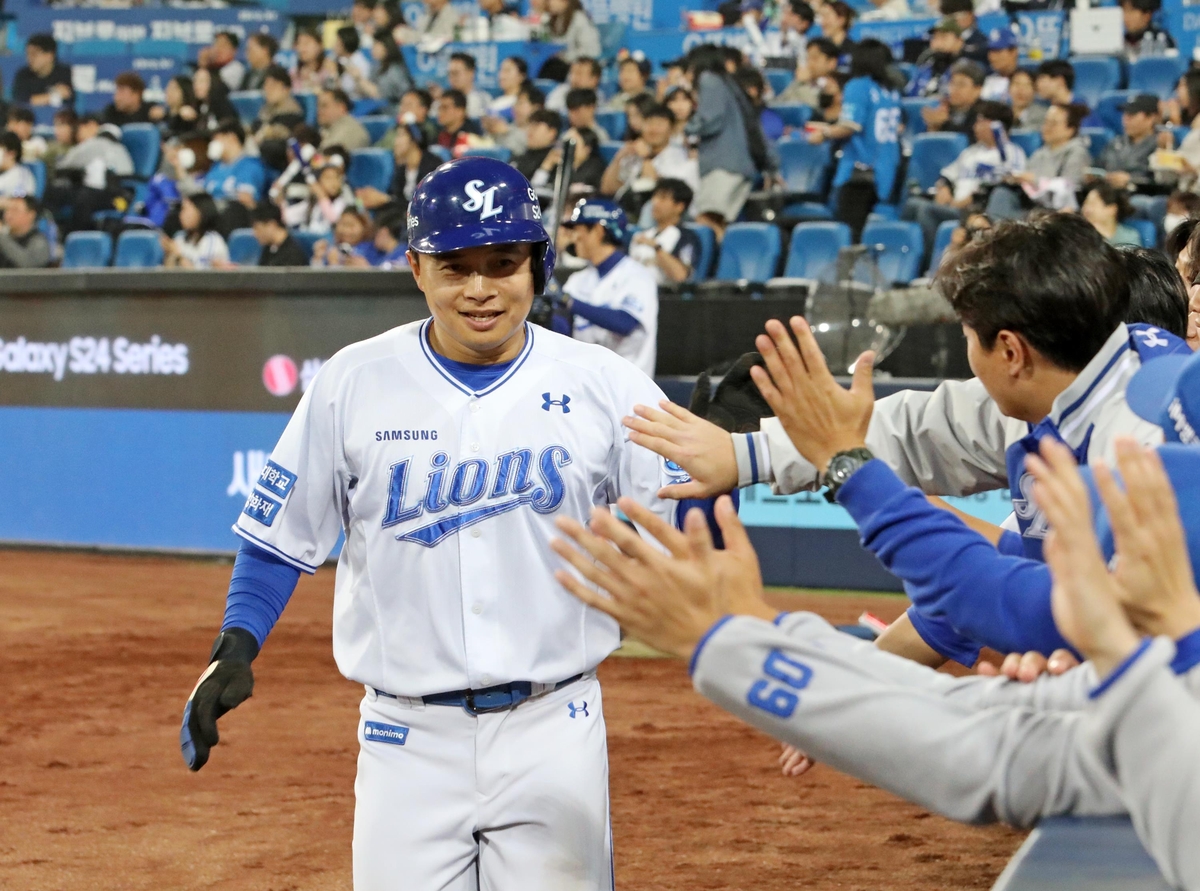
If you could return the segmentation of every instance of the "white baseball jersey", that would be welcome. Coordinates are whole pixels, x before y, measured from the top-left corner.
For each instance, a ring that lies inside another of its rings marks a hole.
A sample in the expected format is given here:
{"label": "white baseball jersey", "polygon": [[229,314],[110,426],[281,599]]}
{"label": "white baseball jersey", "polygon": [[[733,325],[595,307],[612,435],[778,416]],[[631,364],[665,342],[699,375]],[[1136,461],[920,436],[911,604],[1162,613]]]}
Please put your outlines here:
{"label": "white baseball jersey", "polygon": [[630,495],[673,522],[675,504],[655,498],[659,488],[683,472],[628,440],[621,420],[638,403],[655,405],[664,395],[643,373],[616,354],[527,324],[525,348],[501,378],[475,392],[448,372],[428,343],[429,320],[400,327],[345,348],[324,365],[304,395],[234,528],[240,536],[306,572],[316,571],[345,530],[346,541],[338,563],[334,609],[334,656],[345,677],[389,693],[412,697],[518,681],[550,684],[592,669],[619,644],[617,623],[563,591],[551,573],[565,564],[548,548],[558,515],[586,521],[591,508]]}
{"label": "white baseball jersey", "polygon": [[658,307],[658,288],[653,272],[626,255],[602,278],[594,265],[571,275],[562,288],[569,297],[594,305],[627,312],[640,323],[629,335],[622,335],[595,325],[578,316],[574,317],[574,339],[604,346],[633,363],[648,376],[653,376],[655,367]]}

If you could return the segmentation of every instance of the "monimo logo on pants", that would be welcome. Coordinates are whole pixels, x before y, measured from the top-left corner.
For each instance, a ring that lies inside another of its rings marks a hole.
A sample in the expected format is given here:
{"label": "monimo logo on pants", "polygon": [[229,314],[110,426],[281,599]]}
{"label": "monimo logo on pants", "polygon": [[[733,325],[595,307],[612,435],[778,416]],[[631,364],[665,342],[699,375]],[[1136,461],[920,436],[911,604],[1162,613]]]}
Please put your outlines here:
{"label": "monimo logo on pants", "polygon": [[364,728],[364,737],[366,741],[373,741],[402,746],[405,744],[409,731],[408,727],[377,722],[367,721]]}

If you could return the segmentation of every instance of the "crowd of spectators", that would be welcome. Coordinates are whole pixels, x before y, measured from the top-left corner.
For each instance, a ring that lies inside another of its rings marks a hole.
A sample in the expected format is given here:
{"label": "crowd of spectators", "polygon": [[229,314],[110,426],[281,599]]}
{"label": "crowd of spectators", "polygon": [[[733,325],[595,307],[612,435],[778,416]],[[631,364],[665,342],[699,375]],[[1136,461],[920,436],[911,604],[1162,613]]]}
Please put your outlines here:
{"label": "crowd of spectators", "polygon": [[[1016,30],[981,32],[972,0],[935,0],[932,10],[904,0],[878,0],[860,17],[847,3],[785,0],[773,11],[759,0],[742,0],[735,10],[751,39],[748,50],[705,44],[658,67],[623,50],[609,63],[602,62],[599,32],[577,0],[545,0],[526,18],[499,0],[481,2],[478,19],[463,20],[447,0],[426,0],[418,21],[405,22],[395,0],[355,0],[349,20],[324,33],[302,27],[284,51],[270,34],[218,33],[186,73],[170,78],[160,102],[148,102],[144,79],[133,70],[117,75],[111,101],[97,114],[75,115],[70,71],[49,34],[30,37],[0,142],[0,200],[35,192],[27,161],[46,164],[46,187],[36,211],[56,257],[61,239],[75,230],[153,225],[161,230],[166,265],[223,267],[230,264],[226,240],[234,229],[253,228],[266,256],[294,260],[311,247],[313,265],[400,265],[404,210],[419,180],[445,159],[472,151],[501,151],[532,183],[547,213],[565,211],[551,206],[567,139],[574,142],[570,198],[595,194],[616,199],[641,231],[632,251],[665,282],[689,277],[697,251],[685,222],[708,226],[719,244],[730,222],[801,197],[820,199],[858,237],[879,204],[920,225],[929,256],[942,223],[984,213],[989,220],[1019,219],[1040,208],[1080,212],[1111,240],[1138,242],[1138,232],[1124,223],[1156,196],[1190,193],[1200,185],[1200,71],[1186,72],[1170,102],[1138,94],[1121,107],[1121,130],[1095,153],[1083,130],[1102,122],[1074,93],[1074,68],[1065,58],[1021,68]],[[476,56],[459,51],[449,56],[444,84],[415,78],[399,48],[480,36],[512,39],[540,33],[564,47],[536,72],[518,55],[501,60],[494,92],[479,88]],[[904,169],[913,130],[964,134],[969,145],[928,191],[916,188]],[[792,139],[831,146],[828,192],[788,195],[777,146]],[[933,11],[937,18],[921,46],[906,46],[904,63],[879,41],[850,39],[854,21],[892,21]],[[1173,51],[1174,42],[1156,24],[1157,0],[1124,0],[1127,56]],[[121,128],[153,124],[162,139],[161,162],[148,181],[137,183]],[[347,178],[356,151],[373,146],[393,153],[392,181],[352,187]],[[262,96],[253,119],[241,120],[232,93],[250,90]],[[36,130],[31,107],[56,106],[53,133]],[[364,114],[389,115],[394,124],[374,139],[361,119]],[[1013,131],[1039,130],[1040,146],[1026,155]],[[925,99],[917,120],[901,116],[901,98]],[[780,112],[806,106],[804,127]],[[315,103],[315,127],[305,113]]]}

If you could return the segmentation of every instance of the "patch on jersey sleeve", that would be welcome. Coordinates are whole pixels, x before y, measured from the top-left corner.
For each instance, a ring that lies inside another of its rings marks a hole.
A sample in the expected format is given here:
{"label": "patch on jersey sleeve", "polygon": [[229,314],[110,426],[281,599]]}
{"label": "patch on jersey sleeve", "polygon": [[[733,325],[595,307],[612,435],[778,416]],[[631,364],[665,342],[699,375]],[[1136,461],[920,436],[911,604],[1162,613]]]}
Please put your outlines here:
{"label": "patch on jersey sleeve", "polygon": [[690,474],[682,467],[676,463],[660,456],[659,458],[662,475],[665,481],[664,485],[674,485],[686,483],[691,481]]}
{"label": "patch on jersey sleeve", "polygon": [[245,515],[266,526],[270,527],[282,509],[282,503],[262,493],[255,491],[250,494],[243,511]]}
{"label": "patch on jersey sleeve", "polygon": [[257,485],[285,500],[297,480],[297,475],[285,469],[273,461],[268,461],[264,467],[257,481]]}

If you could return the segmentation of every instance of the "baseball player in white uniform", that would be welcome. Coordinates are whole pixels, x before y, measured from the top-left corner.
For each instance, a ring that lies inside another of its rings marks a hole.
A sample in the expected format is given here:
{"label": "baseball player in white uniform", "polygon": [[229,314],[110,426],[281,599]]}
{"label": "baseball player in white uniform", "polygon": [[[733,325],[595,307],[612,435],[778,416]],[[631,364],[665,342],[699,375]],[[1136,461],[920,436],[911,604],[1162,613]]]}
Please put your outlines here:
{"label": "baseball player in white uniform", "polygon": [[286,428],[234,528],[244,541],[234,569],[223,628],[185,711],[180,743],[189,768],[200,769],[217,741],[216,719],[251,695],[251,664],[302,572],[316,572],[344,531],[334,602],[334,653],[340,672],[367,688],[361,707],[353,853],[356,891],[421,891],[610,889],[613,882],[605,727],[596,667],[620,643],[617,623],[573,599],[553,579],[562,562],[548,548],[558,516],[585,521],[592,508],[628,495],[673,522],[676,506],[654,494],[683,472],[627,439],[621,420],[638,402],[656,402],[663,395],[648,377],[616,353],[530,326],[525,317],[553,271],[554,257],[530,183],[507,164],[473,157],[443,164],[420,183],[409,208],[409,262],[433,316],[346,347],[323,366]]}
{"label": "baseball player in white uniform", "polygon": [[572,274],[562,288],[566,305],[573,317],[573,335],[575,339],[603,345],[632,362],[648,376],[654,376],[658,309],[658,287],[654,274],[644,266],[626,255],[624,250],[629,238],[629,226],[624,210],[608,199],[586,198],[580,200],[562,225],[569,230],[576,255],[589,263],[588,267]]}

